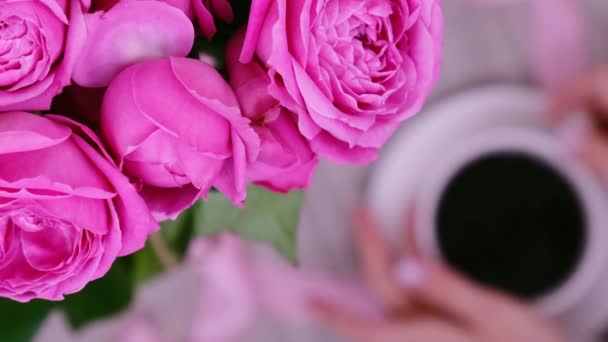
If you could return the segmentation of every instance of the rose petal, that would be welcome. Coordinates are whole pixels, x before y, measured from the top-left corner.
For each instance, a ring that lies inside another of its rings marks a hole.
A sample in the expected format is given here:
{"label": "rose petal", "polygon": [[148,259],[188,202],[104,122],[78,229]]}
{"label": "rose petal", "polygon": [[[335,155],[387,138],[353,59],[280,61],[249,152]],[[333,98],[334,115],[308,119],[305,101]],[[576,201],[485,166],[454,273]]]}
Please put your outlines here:
{"label": "rose petal", "polygon": [[[44,186],[51,189],[61,190],[63,185],[73,189],[94,189],[101,190],[106,193],[114,193],[113,189],[98,168],[86,158],[71,139],[47,148],[12,154],[0,154],[0,162],[3,166],[0,170],[0,179],[4,181],[4,186],[12,183],[35,189]],[[79,167],[68,167],[75,164]]]}
{"label": "rose petal", "polygon": [[257,48],[259,36],[263,26],[267,11],[270,6],[271,0],[253,0],[250,11],[246,34],[241,52],[240,53],[239,61],[244,64],[251,62],[253,58]]}
{"label": "rose petal", "polygon": [[182,11],[159,1],[129,1],[120,2],[104,14],[93,14],[86,17],[89,32],[73,74],[74,81],[80,85],[88,87],[98,87],[107,86],[112,79],[122,70],[129,65],[146,60],[172,56],[186,56],[192,47],[194,39],[194,30],[190,21]]}
{"label": "rose petal", "polygon": [[57,199],[37,200],[36,203],[43,208],[53,217],[59,218],[67,222],[71,222],[81,229],[87,230],[102,235],[107,233],[110,222],[108,215],[107,202],[104,200],[91,199],[72,196],[68,198]]}
{"label": "rose petal", "polygon": [[201,197],[201,191],[190,185],[178,188],[159,188],[151,186],[144,186],[139,194],[144,198],[150,209],[154,217],[158,222],[170,219],[174,220],[184,210],[189,207]]}
{"label": "rose petal", "polygon": [[67,225],[62,225],[59,230],[58,227],[48,228],[34,232],[21,231],[21,244],[24,256],[30,265],[36,269],[42,271],[52,271],[62,266],[72,253],[76,243],[80,240],[78,234],[74,228]]}
{"label": "rose petal", "polygon": [[[230,152],[229,139],[230,122],[224,118],[246,119],[240,118],[240,112],[237,101],[228,85],[215,70],[203,62],[186,58],[173,59],[150,62],[144,67],[139,67],[134,71],[133,82],[138,85],[131,91],[134,95],[134,101],[143,113],[158,126],[165,128],[201,152],[207,152],[219,155],[226,155]],[[164,83],[163,89],[164,97],[157,96],[159,82]],[[205,82],[200,82],[200,77],[206,77]],[[175,114],[179,112],[179,120],[175,119]]]}
{"label": "rose petal", "polygon": [[232,132],[233,157],[225,163],[223,168],[214,184],[217,189],[224,194],[237,206],[242,207],[246,198],[246,147],[241,137],[237,133]]}
{"label": "rose petal", "polygon": [[114,201],[114,203],[120,222],[120,226],[125,228],[122,231],[122,246],[118,256],[128,255],[142,248],[145,244],[147,237],[161,228],[158,225],[151,215],[149,210],[145,203],[133,186],[123,174],[114,166],[97,153],[82,139],[76,137],[75,141],[82,151],[99,169],[116,190],[117,196]]}
{"label": "rose petal", "polygon": [[0,154],[14,153],[46,148],[63,142],[68,139],[72,132],[68,127],[58,125],[47,119],[27,113],[19,112],[10,112],[0,114]]}

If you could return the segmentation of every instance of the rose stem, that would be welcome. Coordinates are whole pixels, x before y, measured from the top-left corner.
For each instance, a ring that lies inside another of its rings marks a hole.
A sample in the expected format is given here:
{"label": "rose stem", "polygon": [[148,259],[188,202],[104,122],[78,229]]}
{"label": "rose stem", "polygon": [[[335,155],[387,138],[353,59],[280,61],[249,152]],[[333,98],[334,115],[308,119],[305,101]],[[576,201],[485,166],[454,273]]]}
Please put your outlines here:
{"label": "rose stem", "polygon": [[151,246],[155,253],[158,259],[164,268],[168,270],[176,267],[179,263],[178,259],[173,253],[167,245],[160,231],[150,236],[150,242]]}

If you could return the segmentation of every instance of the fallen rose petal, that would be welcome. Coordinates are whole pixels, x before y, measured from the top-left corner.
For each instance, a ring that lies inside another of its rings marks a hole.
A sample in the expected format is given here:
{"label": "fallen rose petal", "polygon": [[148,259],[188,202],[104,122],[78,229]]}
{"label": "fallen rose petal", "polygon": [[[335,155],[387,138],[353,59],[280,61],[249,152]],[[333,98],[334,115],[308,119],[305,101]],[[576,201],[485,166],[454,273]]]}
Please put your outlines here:
{"label": "fallen rose petal", "polygon": [[329,275],[302,271],[275,259],[253,260],[246,242],[232,235],[225,234],[215,238],[193,240],[189,249],[188,262],[200,277],[201,283],[199,304],[194,321],[193,332],[194,341],[206,342],[215,341],[229,342],[241,340],[260,316],[287,323],[300,322],[317,322],[317,317],[310,303],[314,300],[319,300],[351,312],[363,318],[375,319],[382,317],[383,311],[381,306],[363,285],[351,279],[341,280]]}

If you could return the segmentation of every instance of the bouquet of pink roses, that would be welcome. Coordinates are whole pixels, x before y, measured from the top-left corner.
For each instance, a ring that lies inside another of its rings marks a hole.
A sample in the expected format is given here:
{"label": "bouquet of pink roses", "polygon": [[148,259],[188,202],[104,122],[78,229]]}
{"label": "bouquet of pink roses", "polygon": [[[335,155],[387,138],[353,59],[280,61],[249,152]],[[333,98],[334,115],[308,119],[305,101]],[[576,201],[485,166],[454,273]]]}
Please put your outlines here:
{"label": "bouquet of pink roses", "polygon": [[[227,230],[272,242],[285,254],[292,257],[299,202],[299,190],[308,186],[320,157],[339,163],[369,163],[402,122],[419,111],[439,75],[443,21],[439,0],[256,0],[250,1],[198,0],[2,0],[0,8],[0,296],[24,303],[36,298],[55,301],[82,290],[91,281],[107,275],[115,278],[110,285],[94,282],[96,296],[86,296],[87,290],[64,301],[68,314],[84,309],[92,298],[106,300],[99,291],[128,287],[154,270],[145,256],[147,237],[159,230],[159,222],[168,220],[159,236],[178,254],[193,234],[210,234]],[[45,312],[52,304],[35,300],[35,312]],[[2,300],[0,312],[22,305]],[[145,248],[122,264],[116,259]]]}

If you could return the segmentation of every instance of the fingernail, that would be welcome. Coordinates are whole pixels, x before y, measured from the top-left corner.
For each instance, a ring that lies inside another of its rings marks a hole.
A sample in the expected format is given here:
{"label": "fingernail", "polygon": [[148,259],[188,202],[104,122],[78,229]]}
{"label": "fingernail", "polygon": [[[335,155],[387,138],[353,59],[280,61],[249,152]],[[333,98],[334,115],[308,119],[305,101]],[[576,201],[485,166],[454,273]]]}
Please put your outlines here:
{"label": "fingernail", "polygon": [[394,270],[394,276],[398,284],[405,288],[419,288],[423,286],[426,279],[426,273],[421,263],[415,260],[411,259],[407,259],[402,261],[397,264]]}

